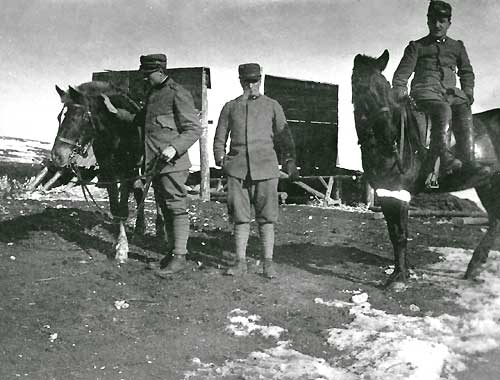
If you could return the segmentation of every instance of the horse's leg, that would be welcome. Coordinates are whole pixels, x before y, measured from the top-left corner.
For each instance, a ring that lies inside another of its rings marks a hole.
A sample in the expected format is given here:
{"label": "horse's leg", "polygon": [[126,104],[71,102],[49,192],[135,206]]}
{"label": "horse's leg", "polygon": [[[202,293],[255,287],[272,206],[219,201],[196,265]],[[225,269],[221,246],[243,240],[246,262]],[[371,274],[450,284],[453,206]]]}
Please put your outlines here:
{"label": "horse's leg", "polygon": [[164,204],[158,190],[154,187],[153,189],[154,193],[156,212],[155,229],[156,227],[156,237],[163,240],[172,239],[174,238],[171,236],[167,236],[167,225],[165,219],[166,216],[163,211],[160,205]]}
{"label": "horse's leg", "polygon": [[380,200],[382,209],[387,225],[390,239],[393,246],[394,254],[394,271],[390,276],[386,283],[386,286],[400,287],[402,282],[403,283],[407,282],[409,275],[407,260],[408,217],[409,203],[395,198],[383,197]]}
{"label": "horse's leg", "polygon": [[484,265],[486,262],[490,251],[500,231],[500,226],[499,222],[500,214],[500,205],[497,198],[498,190],[498,186],[487,185],[476,189],[477,192],[484,206],[488,213],[489,225],[487,231],[474,251],[471,259],[469,263],[464,277],[467,279],[476,279],[483,269]]}
{"label": "horse's leg", "polygon": [[120,263],[125,263],[128,259],[129,246],[125,228],[125,223],[127,219],[128,215],[128,209],[129,187],[124,181],[120,186],[120,196],[118,208],[118,211],[115,217],[119,222],[119,230],[116,244],[115,249],[116,250],[115,259]]}
{"label": "horse's leg", "polygon": [[134,233],[136,235],[143,236],[145,233],[145,218],[144,207],[140,207],[140,204],[143,198],[144,194],[144,188],[142,180],[138,179],[133,183],[133,192],[137,207],[136,206],[137,212]]}

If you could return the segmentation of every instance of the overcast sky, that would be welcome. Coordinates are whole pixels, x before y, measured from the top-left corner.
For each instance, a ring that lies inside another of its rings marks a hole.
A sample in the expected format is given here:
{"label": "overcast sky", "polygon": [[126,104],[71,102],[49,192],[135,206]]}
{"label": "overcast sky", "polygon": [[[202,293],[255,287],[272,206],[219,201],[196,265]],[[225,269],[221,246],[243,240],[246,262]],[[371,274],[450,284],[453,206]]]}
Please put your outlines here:
{"label": "overcast sky", "polygon": [[[168,54],[168,67],[211,67],[212,88],[209,92],[209,119],[214,119],[213,130],[223,103],[240,94],[237,65],[244,62],[259,62],[267,74],[339,84],[339,160],[342,167],[361,168],[352,115],[350,81],[353,58],[358,53],[379,56],[386,47],[392,55],[385,75],[390,80],[408,41],[427,35],[426,16],[428,0],[144,0],[0,0],[0,49],[2,56],[0,63],[0,135],[28,138],[53,142],[57,129],[56,117],[60,109],[59,97],[54,89],[55,83],[64,88],[90,80],[93,71],[138,69],[139,55],[160,52]],[[450,37],[464,40],[476,74],[476,102],[473,107],[474,112],[497,107],[500,99],[500,71],[497,67],[500,57],[497,41],[500,33],[500,2],[495,0],[453,0],[452,26],[449,31]]]}

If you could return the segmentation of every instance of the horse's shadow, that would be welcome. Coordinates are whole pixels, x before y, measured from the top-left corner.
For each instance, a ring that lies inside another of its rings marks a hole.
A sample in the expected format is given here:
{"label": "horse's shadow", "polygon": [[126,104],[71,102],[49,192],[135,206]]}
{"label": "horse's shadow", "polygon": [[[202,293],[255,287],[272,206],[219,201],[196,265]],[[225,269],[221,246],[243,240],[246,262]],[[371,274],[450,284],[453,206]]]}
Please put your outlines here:
{"label": "horse's shadow", "polygon": [[[0,222],[0,241],[7,243],[25,240],[30,240],[32,232],[50,232],[58,236],[69,243],[74,243],[92,259],[96,258],[96,252],[109,259],[114,259],[115,253],[115,241],[119,227],[109,219],[96,212],[87,211],[76,208],[56,208],[48,207],[39,213],[21,216]],[[144,262],[150,260],[146,256],[134,252],[130,252],[128,257]]]}

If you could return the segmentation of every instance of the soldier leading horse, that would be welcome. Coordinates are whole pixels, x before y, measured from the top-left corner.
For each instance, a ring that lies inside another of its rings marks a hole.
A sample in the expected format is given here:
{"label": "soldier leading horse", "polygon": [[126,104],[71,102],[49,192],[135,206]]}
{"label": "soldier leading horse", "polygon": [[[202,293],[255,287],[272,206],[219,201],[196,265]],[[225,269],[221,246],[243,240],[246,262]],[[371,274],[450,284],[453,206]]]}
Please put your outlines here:
{"label": "soldier leading horse", "polygon": [[[142,154],[141,138],[139,130],[123,121],[118,120],[113,104],[132,113],[137,113],[138,106],[125,94],[110,84],[105,82],[94,81],[81,84],[75,88],[71,87],[66,92],[56,86],[58,92],[64,105],[59,118],[60,122],[59,128],[52,151],[52,159],[55,165],[62,167],[71,164],[73,156],[88,144],[92,145],[99,167],[99,180],[106,188],[109,197],[110,211],[113,217],[119,223],[119,232],[117,240],[115,258],[122,263],[128,258],[128,243],[124,223],[128,216],[128,201],[130,190],[134,188],[134,196],[138,204],[142,200],[143,194],[141,183],[136,180]],[[144,218],[144,210],[142,206],[138,211],[134,232],[143,234],[145,229]]]}
{"label": "soldier leading horse", "polygon": [[[387,285],[398,287],[407,281],[409,277],[407,258],[408,220],[409,203],[411,195],[425,190],[424,182],[427,175],[424,164],[428,154],[424,141],[421,124],[418,123],[410,101],[405,105],[398,104],[392,96],[391,86],[382,73],[390,57],[387,49],[378,59],[358,54],[354,60],[352,76],[352,96],[356,129],[362,154],[362,163],[367,180],[379,196],[381,205],[394,251],[395,270],[388,280]],[[457,175],[449,176],[448,182],[442,182],[439,191],[446,192],[459,190],[474,186],[480,199],[488,214],[489,222],[488,230],[475,250],[464,277],[473,279],[479,274],[499,231],[500,205],[500,178],[498,160],[500,153],[500,109],[494,109],[473,115],[474,129],[477,142],[482,142],[482,146],[476,148],[476,153],[489,148],[493,153],[493,162],[488,162],[496,171],[488,177],[472,180],[466,176]]]}

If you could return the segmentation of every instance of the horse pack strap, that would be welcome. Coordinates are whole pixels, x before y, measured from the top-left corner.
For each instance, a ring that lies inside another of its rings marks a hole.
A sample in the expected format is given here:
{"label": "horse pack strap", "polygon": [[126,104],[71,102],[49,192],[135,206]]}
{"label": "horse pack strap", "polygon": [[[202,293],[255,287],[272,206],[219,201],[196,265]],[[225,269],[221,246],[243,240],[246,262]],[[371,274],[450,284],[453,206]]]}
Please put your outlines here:
{"label": "horse pack strap", "polygon": [[401,109],[400,116],[400,137],[399,152],[399,156],[400,160],[403,160],[404,150],[404,140],[405,136],[406,120],[407,113],[406,112],[406,108],[402,107]]}

